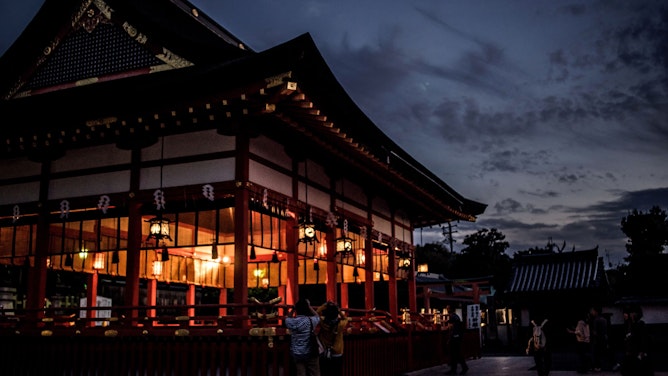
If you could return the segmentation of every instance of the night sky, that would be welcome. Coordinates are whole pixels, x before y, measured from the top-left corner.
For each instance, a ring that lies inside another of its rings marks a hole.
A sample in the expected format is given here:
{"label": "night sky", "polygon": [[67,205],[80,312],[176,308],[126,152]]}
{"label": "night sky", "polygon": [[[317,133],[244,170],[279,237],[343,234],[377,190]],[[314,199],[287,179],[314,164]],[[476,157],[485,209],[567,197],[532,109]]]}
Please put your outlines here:
{"label": "night sky", "polygon": [[[509,254],[532,247],[544,247],[549,239],[559,245],[566,241],[566,251],[589,249],[599,245],[599,255],[614,266],[624,258],[626,238],[620,229],[620,221],[632,208],[646,211],[655,204],[668,211],[668,4],[664,1],[547,1],[537,0],[511,1],[442,0],[388,1],[271,0],[249,1],[197,0],[192,3],[257,52],[309,32],[337,78],[360,108],[393,140],[465,197],[488,204],[488,208],[476,223],[457,223],[455,250],[461,250],[463,236],[482,228],[498,228],[510,244]],[[0,53],[4,53],[41,6],[41,0],[0,1]],[[416,243],[443,240],[437,227],[416,232]]]}

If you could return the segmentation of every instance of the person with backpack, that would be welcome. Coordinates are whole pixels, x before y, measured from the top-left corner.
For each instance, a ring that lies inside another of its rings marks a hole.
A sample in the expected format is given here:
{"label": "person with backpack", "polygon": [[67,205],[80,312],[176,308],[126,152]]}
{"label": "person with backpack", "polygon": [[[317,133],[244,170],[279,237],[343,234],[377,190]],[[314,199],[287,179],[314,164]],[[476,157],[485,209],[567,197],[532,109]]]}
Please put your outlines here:
{"label": "person with backpack", "polygon": [[349,320],[335,302],[328,301],[317,309],[321,319],[320,324],[319,338],[325,349],[325,353],[321,355],[320,363],[321,375],[326,376],[343,376],[344,334],[346,331]]}
{"label": "person with backpack", "polygon": [[584,318],[578,320],[575,330],[567,329],[568,333],[575,335],[576,341],[576,352],[578,361],[577,372],[580,373],[587,373],[590,366],[590,360],[589,356],[590,352],[590,333],[589,326],[586,319]]}
{"label": "person with backpack", "polygon": [[295,363],[297,376],[320,376],[319,356],[317,347],[315,331],[320,322],[320,317],[310,304],[309,299],[300,299],[290,311],[284,321],[285,326],[290,330],[291,337],[290,346],[290,353]]}

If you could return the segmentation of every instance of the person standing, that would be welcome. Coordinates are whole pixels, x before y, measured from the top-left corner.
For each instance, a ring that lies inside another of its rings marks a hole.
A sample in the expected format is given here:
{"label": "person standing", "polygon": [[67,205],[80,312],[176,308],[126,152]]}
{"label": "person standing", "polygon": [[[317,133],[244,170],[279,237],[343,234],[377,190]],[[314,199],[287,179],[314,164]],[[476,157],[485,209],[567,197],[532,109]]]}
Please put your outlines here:
{"label": "person standing", "polygon": [[631,323],[630,330],[625,339],[625,356],[621,368],[621,374],[625,376],[649,376],[654,374],[652,365],[648,356],[649,346],[649,338],[646,325],[644,320],[641,308],[638,306],[632,308],[629,313]]}
{"label": "person standing", "polygon": [[[452,375],[456,374],[457,366],[461,363],[462,370],[460,374],[462,375],[466,374],[469,368],[466,363],[463,351],[464,325],[460,317],[453,310],[449,315],[448,326],[450,333],[449,343],[450,349],[450,370],[446,374]],[[449,308],[447,312],[451,312]]]}
{"label": "person standing", "polygon": [[585,319],[579,319],[574,330],[567,329],[568,332],[575,335],[576,341],[576,351],[578,362],[577,373],[588,373],[590,363],[589,359],[590,349],[590,333],[589,326]]}
{"label": "person standing", "polygon": [[608,335],[607,330],[608,324],[606,318],[602,314],[602,308],[598,306],[591,308],[590,312],[592,319],[592,323],[591,327],[592,331],[591,336],[592,358],[594,371],[599,372],[603,367],[604,359],[606,359],[608,348]]}
{"label": "person standing", "polygon": [[308,299],[300,299],[290,311],[284,321],[286,326],[291,332],[290,353],[295,363],[297,376],[320,376],[319,355],[317,351],[312,351],[313,347],[311,341],[316,338],[311,338],[311,334],[320,322],[320,317],[312,307]]}
{"label": "person standing", "polygon": [[347,328],[349,320],[334,302],[327,302],[316,310],[320,316],[320,325],[319,338],[325,348],[325,353],[320,360],[320,367],[321,375],[326,376],[343,376],[344,334]]}

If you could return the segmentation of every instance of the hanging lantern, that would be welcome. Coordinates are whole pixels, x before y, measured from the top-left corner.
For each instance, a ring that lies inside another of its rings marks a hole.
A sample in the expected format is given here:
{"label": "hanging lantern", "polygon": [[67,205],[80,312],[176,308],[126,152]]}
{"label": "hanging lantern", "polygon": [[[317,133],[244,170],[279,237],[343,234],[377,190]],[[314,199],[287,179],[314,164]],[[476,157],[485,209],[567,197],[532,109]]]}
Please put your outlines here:
{"label": "hanging lantern", "polygon": [[158,276],[162,275],[163,266],[162,262],[158,261],[159,260],[154,260],[152,263],[152,273],[154,276]]}
{"label": "hanging lantern", "polygon": [[341,254],[343,256],[350,254],[353,254],[353,240],[347,236],[348,232],[348,223],[347,219],[344,219],[343,224],[342,233],[342,237],[336,239],[336,250],[337,254]]}
{"label": "hanging lantern", "polygon": [[105,265],[105,255],[103,252],[99,252],[94,254],[93,265],[92,264],[93,269],[98,270],[104,269]]}
{"label": "hanging lantern", "polygon": [[313,244],[314,242],[318,242],[316,235],[315,227],[314,223],[306,221],[302,221],[299,225],[298,238],[299,236],[298,242],[303,243],[309,244]]}
{"label": "hanging lantern", "polygon": [[407,271],[411,269],[412,263],[411,255],[410,252],[406,251],[402,251],[397,253],[398,258],[399,256],[398,269],[405,270]]}
{"label": "hanging lantern", "polygon": [[274,263],[279,263],[279,259],[278,256],[277,251],[274,251],[273,255],[272,256],[271,262]]}
{"label": "hanging lantern", "polygon": [[170,236],[170,229],[169,225],[171,220],[164,218],[160,215],[148,220],[149,224],[149,234],[146,240],[155,239],[157,243],[158,241],[166,239],[172,240]]}
{"label": "hanging lantern", "polygon": [[320,270],[318,260],[317,258],[314,258],[313,263],[313,269],[314,271],[318,271]]}

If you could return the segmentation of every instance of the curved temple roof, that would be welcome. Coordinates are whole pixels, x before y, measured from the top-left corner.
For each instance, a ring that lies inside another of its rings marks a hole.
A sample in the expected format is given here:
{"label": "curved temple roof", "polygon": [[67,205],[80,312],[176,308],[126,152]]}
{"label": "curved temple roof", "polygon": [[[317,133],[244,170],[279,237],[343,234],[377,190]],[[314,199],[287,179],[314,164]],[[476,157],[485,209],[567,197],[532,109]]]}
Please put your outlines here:
{"label": "curved temple roof", "polygon": [[[129,128],[135,139],[218,127],[222,133],[253,127],[258,131],[283,141],[289,147],[299,148],[324,160],[334,155],[346,171],[362,181],[380,184],[399,199],[408,201],[415,210],[411,214],[416,228],[458,219],[471,221],[484,212],[486,205],[466,199],[394,143],[359,109],[333,75],[310,36],[306,34],[262,52],[249,51],[240,41],[186,1],[143,0],[139,2],[122,0],[91,1],[47,0],[26,30],[0,60],[0,114],[2,145],[0,157],[9,158],[26,155],[35,158],[58,154],[64,149],[114,142],[120,145],[127,141]],[[92,70],[82,70],[90,64]]]}

